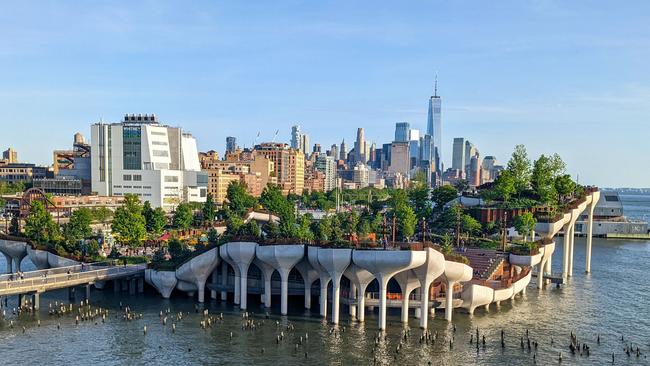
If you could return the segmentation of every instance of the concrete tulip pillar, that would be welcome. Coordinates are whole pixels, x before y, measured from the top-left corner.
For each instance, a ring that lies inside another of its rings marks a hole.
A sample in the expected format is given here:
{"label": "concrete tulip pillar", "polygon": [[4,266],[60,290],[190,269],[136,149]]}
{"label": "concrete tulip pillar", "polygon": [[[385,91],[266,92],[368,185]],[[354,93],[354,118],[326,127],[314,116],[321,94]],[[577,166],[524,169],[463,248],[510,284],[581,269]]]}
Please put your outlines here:
{"label": "concrete tulip pillar", "polygon": [[279,272],[281,279],[281,314],[286,315],[288,311],[288,278],[291,270],[304,256],[304,245],[269,245],[267,246],[257,246],[256,253],[258,259],[263,262],[269,265]]}
{"label": "concrete tulip pillar", "polygon": [[327,272],[320,264],[318,260],[318,252],[320,248],[312,246],[308,246],[308,261],[311,266],[317,271],[319,275],[320,289],[320,315],[325,318],[327,314],[327,293],[328,285],[330,278]]}
{"label": "concrete tulip pillar", "polygon": [[423,251],[393,251],[371,250],[355,250],[353,253],[353,263],[373,274],[378,280],[380,289],[379,310],[379,330],[385,330],[386,324],[386,302],[387,286],[390,279],[397,273],[418,267],[425,263],[427,254]]}
{"label": "concrete tulip pillar", "polygon": [[419,281],[415,275],[412,270],[396,273],[394,277],[398,283],[402,291],[402,300],[401,319],[402,323],[408,323],[409,297],[412,291],[420,286]]}
{"label": "concrete tulip pillar", "polygon": [[239,271],[240,281],[241,282],[240,287],[240,310],[246,310],[247,306],[247,290],[248,270],[255,256],[257,244],[250,242],[232,242],[227,244],[228,247],[227,252],[229,256],[235,264]]}
{"label": "concrete tulip pillar", "polygon": [[[27,244],[23,242],[19,241],[4,240],[0,239],[0,252],[2,252],[7,260],[7,273],[12,273],[14,267],[17,272],[21,272],[21,265],[22,261],[27,254]],[[13,261],[13,267],[11,266]]]}
{"label": "concrete tulip pillar", "polygon": [[351,263],[345,271],[344,274],[356,288],[357,296],[357,307],[356,314],[358,322],[365,322],[365,294],[367,286],[374,280],[374,276],[368,271],[360,267],[353,263]]}
{"label": "concrete tulip pillar", "polygon": [[[222,268],[222,284],[224,287],[227,286],[227,281],[228,273],[226,263],[233,268],[234,276],[234,280],[233,301],[236,305],[240,303],[240,286],[241,282],[239,278],[239,272],[237,267],[229,255],[228,250],[228,244],[225,244],[220,247],[220,256],[225,262]],[[225,297],[222,291],[222,300],[227,300],[227,294]]]}
{"label": "concrete tulip pillar", "polygon": [[551,261],[553,253],[555,249],[555,242],[546,245],[542,248],[543,250],[542,258],[538,266],[538,270],[537,285],[538,289],[543,289],[545,271],[550,273],[549,266],[549,262]]}
{"label": "concrete tulip pillar", "polygon": [[[215,268],[212,273],[211,276],[211,284],[214,286],[218,284],[218,273],[216,268]],[[215,290],[211,290],[211,299],[217,299],[217,291]]]}
{"label": "concrete tulip pillar", "polygon": [[473,272],[472,268],[462,263],[449,261],[445,261],[444,277],[446,281],[447,288],[445,309],[445,317],[447,321],[451,321],[453,312],[453,291],[454,287],[457,283],[469,281],[473,278]]}
{"label": "concrete tulip pillar", "polygon": [[227,299],[227,293],[226,289],[227,285],[228,269],[228,264],[225,260],[222,262],[221,271],[221,280],[222,288],[223,288],[221,292],[221,300],[226,301]]}
{"label": "concrete tulip pillar", "polygon": [[320,248],[318,251],[318,261],[323,268],[327,271],[332,281],[332,316],[331,320],[333,324],[338,324],[339,320],[340,296],[340,282],[344,272],[351,262],[352,249],[340,249]]}
{"label": "concrete tulip pillar", "polygon": [[586,249],[586,263],[585,272],[590,274],[591,270],[591,258],[592,248],[593,226],[593,217],[594,209],[600,197],[600,193],[601,192],[597,191],[592,194],[592,201],[589,206],[588,223],[588,227]]}
{"label": "concrete tulip pillar", "polygon": [[307,259],[303,257],[303,258],[295,267],[301,275],[303,279],[304,283],[304,305],[305,309],[311,309],[311,288],[314,281],[319,278],[319,274],[309,263]]}
{"label": "concrete tulip pillar", "polygon": [[176,269],[176,276],[179,281],[184,281],[193,284],[197,288],[198,294],[198,301],[203,304],[205,297],[205,284],[207,279],[219,263],[219,258],[218,249],[214,248],[199,255],[193,258]]}
{"label": "concrete tulip pillar", "polygon": [[445,265],[445,260],[443,255],[434,249],[429,248],[425,248],[426,256],[426,261],[424,265],[413,269],[413,271],[420,283],[421,302],[420,319],[420,326],[422,329],[426,329],[428,325],[429,303],[429,289],[434,280],[444,273]]}
{"label": "concrete tulip pillar", "polygon": [[565,280],[568,276],[569,266],[569,258],[570,242],[571,230],[571,220],[565,224],[563,229],[564,233],[563,242],[563,249],[562,276]]}
{"label": "concrete tulip pillar", "polygon": [[266,308],[271,308],[272,292],[272,275],[275,270],[273,267],[257,258],[253,262],[261,271],[263,276],[264,286],[264,290],[263,303]]}
{"label": "concrete tulip pillar", "polygon": [[5,256],[5,257],[7,265],[6,266],[6,274],[11,274],[13,271],[13,267],[12,263],[13,263],[11,256],[5,253],[2,254]]}
{"label": "concrete tulip pillar", "polygon": [[[351,283],[350,286],[349,299],[353,300],[354,302],[357,298],[356,291],[357,291],[355,283]],[[356,304],[355,306],[351,304],[349,307],[349,314],[353,319],[356,318],[357,310]]]}

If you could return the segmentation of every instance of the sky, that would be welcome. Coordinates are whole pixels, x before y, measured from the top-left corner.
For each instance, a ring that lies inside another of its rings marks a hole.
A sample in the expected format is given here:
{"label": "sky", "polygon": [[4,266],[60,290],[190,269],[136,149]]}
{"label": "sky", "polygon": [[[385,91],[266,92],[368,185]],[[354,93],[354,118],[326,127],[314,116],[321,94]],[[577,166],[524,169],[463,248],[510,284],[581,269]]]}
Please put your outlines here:
{"label": "sky", "polygon": [[118,122],[125,113],[154,113],[165,123],[181,127],[196,136],[200,150],[224,150],[226,136],[236,136],[241,146],[251,146],[259,130],[259,142],[274,139],[289,142],[291,126],[297,124],[325,149],[344,138],[350,147],[359,126],[365,129],[366,138],[379,144],[393,140],[395,122],[406,121],[414,128],[426,129],[427,108],[436,73],[442,102],[443,162],[450,167],[453,137],[464,137],[476,144],[482,156],[493,155],[504,164],[517,144],[525,144],[531,157],[558,152],[567,163],[569,173],[581,183],[609,187],[650,187],[650,25],[650,1],[571,1],[416,1],[400,2],[366,1],[45,1],[4,1],[0,13],[0,148],[15,147],[20,160],[51,165],[52,150],[70,147],[75,131],[88,136],[92,122]]}

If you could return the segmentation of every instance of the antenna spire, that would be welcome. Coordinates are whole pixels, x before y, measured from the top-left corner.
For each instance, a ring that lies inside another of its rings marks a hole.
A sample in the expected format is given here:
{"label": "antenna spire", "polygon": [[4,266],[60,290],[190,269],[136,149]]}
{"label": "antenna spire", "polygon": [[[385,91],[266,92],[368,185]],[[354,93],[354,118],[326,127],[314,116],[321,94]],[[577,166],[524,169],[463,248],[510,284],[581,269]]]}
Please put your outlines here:
{"label": "antenna spire", "polygon": [[434,97],[437,97],[438,96],[437,91],[437,73],[436,71],[435,77],[434,92]]}

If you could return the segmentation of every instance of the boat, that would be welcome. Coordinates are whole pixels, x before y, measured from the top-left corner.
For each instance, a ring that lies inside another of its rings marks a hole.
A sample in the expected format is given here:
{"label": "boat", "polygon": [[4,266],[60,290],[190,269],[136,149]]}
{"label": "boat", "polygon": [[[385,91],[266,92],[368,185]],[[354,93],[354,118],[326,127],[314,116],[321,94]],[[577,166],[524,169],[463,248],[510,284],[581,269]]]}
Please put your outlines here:
{"label": "boat", "polygon": [[[650,233],[648,229],[648,222],[639,220],[634,220],[629,218],[624,215],[624,209],[618,191],[603,191],[594,209],[593,236],[612,238],[633,238],[646,239],[650,238]],[[588,210],[585,210],[580,216],[576,222],[575,231],[577,235],[586,235],[588,228]]]}

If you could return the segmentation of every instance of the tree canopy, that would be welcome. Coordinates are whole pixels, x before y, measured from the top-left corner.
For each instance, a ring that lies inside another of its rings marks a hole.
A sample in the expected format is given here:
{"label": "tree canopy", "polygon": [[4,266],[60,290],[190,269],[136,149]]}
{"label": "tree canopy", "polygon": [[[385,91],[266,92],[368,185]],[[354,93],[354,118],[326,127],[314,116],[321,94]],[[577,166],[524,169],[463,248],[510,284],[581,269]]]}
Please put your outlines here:
{"label": "tree canopy", "polygon": [[142,205],[138,197],[131,194],[126,194],[124,204],[116,209],[112,224],[112,231],[117,234],[117,241],[122,244],[132,247],[139,247],[146,236],[146,222],[142,212]]}
{"label": "tree canopy", "polygon": [[60,228],[54,221],[50,213],[46,209],[43,203],[39,201],[34,201],[31,205],[29,213],[25,220],[25,224],[24,228],[26,236],[34,242],[42,244],[53,243],[59,241],[61,237]]}
{"label": "tree canopy", "polygon": [[177,207],[174,213],[172,221],[175,229],[181,230],[185,230],[190,228],[192,224],[194,218],[192,210],[190,206],[185,203],[180,203]]}
{"label": "tree canopy", "polygon": [[516,145],[513,153],[507,165],[507,170],[511,173],[516,194],[519,195],[525,190],[529,188],[531,175],[531,163],[524,145]]}

